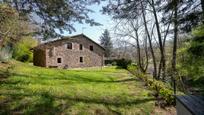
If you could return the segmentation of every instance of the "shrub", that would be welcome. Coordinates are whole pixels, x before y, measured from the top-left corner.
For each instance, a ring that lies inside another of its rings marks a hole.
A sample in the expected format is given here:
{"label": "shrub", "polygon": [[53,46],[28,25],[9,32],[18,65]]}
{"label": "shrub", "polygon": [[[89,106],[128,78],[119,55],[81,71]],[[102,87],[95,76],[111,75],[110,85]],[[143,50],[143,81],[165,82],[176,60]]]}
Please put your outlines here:
{"label": "shrub", "polygon": [[112,63],[113,66],[116,66],[117,64],[116,60],[115,62],[114,60]]}
{"label": "shrub", "polygon": [[121,67],[125,69],[127,69],[128,65],[131,64],[131,60],[123,59],[119,59],[121,60],[117,60],[117,66]]}
{"label": "shrub", "polygon": [[128,72],[129,71],[137,77],[143,80],[145,76],[142,72],[139,71],[141,70],[139,70],[137,65],[135,64],[129,64],[127,68]]}
{"label": "shrub", "polygon": [[161,98],[162,96],[168,106],[169,105],[175,104],[175,97],[173,95],[173,91],[165,88],[161,88],[159,91],[159,96],[160,94]]}
{"label": "shrub", "polygon": [[[105,65],[111,64],[115,61],[113,60],[105,60],[104,64],[105,62]],[[116,61],[115,63],[117,63]]]}
{"label": "shrub", "polygon": [[156,91],[161,98],[162,96],[162,99],[164,99],[166,105],[171,105],[175,104],[175,99],[173,95],[173,90],[169,87],[167,86],[169,85],[161,81],[149,79],[147,79],[147,81],[149,85],[148,84],[149,88],[150,88]]}
{"label": "shrub", "polygon": [[114,59],[112,60],[105,60],[105,65],[111,64],[112,65],[117,65],[117,66],[122,68],[127,69],[128,65],[130,65],[132,61],[127,59]]}
{"label": "shrub", "polygon": [[26,37],[28,38],[24,38],[20,40],[17,44],[15,44],[13,51],[13,58],[20,61],[25,62],[32,62],[33,58],[33,54],[30,49],[36,46],[37,45],[37,41],[30,37]]}
{"label": "shrub", "polygon": [[127,69],[131,72],[135,73],[136,72],[138,68],[137,69],[137,65],[129,64],[131,65],[128,65]]}
{"label": "shrub", "polygon": [[144,81],[146,85],[147,86],[151,89],[157,92],[158,93],[157,95],[161,97],[162,97],[162,98],[165,102],[166,105],[171,105],[175,104],[175,99],[173,95],[173,91],[168,84],[164,83],[164,82],[153,79],[151,78],[153,77],[142,74],[137,71],[137,67],[134,65],[129,65],[128,68],[129,71],[137,77]]}

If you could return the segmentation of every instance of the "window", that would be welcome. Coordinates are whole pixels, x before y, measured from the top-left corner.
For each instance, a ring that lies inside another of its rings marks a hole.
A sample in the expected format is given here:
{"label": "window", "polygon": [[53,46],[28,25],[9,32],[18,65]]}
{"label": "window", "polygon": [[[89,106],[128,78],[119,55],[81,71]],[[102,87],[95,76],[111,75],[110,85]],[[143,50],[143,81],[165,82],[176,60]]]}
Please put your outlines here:
{"label": "window", "polygon": [[67,43],[67,49],[72,49],[72,43]]}
{"label": "window", "polygon": [[55,51],[54,47],[52,48],[50,48],[48,52],[49,53],[49,57],[55,56],[54,55],[54,49]]}
{"label": "window", "polygon": [[79,49],[82,50],[83,50],[83,46],[84,45],[80,44]]}
{"label": "window", "polygon": [[90,50],[93,51],[93,46],[90,46]]}
{"label": "window", "polygon": [[57,58],[57,63],[61,63],[61,58]]}
{"label": "window", "polygon": [[83,57],[80,57],[80,62],[83,63]]}

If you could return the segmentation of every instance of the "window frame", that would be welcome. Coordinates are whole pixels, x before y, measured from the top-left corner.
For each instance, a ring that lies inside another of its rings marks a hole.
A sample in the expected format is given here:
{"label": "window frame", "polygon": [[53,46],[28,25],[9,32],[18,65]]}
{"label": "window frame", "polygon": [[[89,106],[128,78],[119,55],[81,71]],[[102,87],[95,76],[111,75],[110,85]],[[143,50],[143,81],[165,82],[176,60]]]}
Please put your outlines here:
{"label": "window frame", "polygon": [[79,56],[79,61],[80,63],[84,63],[84,57],[82,55],[80,58]]}
{"label": "window frame", "polygon": [[73,48],[73,46],[72,42],[68,42],[67,44],[66,42],[66,49],[72,50]]}
{"label": "window frame", "polygon": [[79,50],[83,50],[83,45],[81,44],[79,44]]}
{"label": "window frame", "polygon": [[[62,63],[62,58],[60,57],[57,58],[57,63],[60,64]],[[59,59],[60,59],[60,60],[59,61]]]}
{"label": "window frame", "polygon": [[89,47],[90,51],[94,51],[93,45],[90,45]]}
{"label": "window frame", "polygon": [[50,48],[48,49],[48,53],[49,57],[53,57],[55,54],[55,47]]}

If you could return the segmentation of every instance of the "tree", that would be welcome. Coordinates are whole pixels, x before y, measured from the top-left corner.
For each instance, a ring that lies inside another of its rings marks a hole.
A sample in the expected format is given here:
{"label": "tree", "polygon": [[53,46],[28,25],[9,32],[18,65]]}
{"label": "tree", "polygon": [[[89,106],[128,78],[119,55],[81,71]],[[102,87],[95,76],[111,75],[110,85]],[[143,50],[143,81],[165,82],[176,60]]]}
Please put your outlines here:
{"label": "tree", "polygon": [[176,64],[177,50],[177,46],[178,32],[178,18],[177,20],[178,14],[178,4],[177,0],[173,0],[173,4],[174,18],[174,22],[173,20],[174,24],[174,32],[173,47],[173,51],[172,66],[172,80],[175,80],[173,81],[174,87],[174,95],[176,92],[175,93],[176,88],[175,84],[176,70]]}
{"label": "tree", "polygon": [[[189,90],[192,94],[193,87],[196,87],[196,89],[203,91],[204,73],[204,32],[204,26],[203,24],[193,29],[192,34],[188,37],[183,38],[183,39],[180,44],[181,44],[178,50],[178,55],[177,67],[178,77],[182,78],[182,85],[184,86],[183,90],[187,92],[189,92]],[[177,84],[179,84],[178,82],[177,80]],[[197,90],[196,92],[198,92]],[[188,87],[185,87],[186,86]]]}
{"label": "tree", "polygon": [[153,64],[154,68],[153,75],[154,78],[158,79],[160,78],[156,75],[158,75],[157,72],[157,66],[154,52],[152,42],[149,31],[147,25],[146,15],[145,10],[143,4],[143,2],[141,2],[142,15],[144,23],[145,28],[145,32],[147,35],[147,37],[149,41],[151,54],[152,54]]}
{"label": "tree", "polygon": [[189,62],[188,65],[193,70],[189,70],[189,73],[198,72],[192,76],[196,79],[201,78],[202,78],[203,81],[204,79],[204,75],[203,77],[204,71],[203,72],[204,68],[204,65],[203,67],[204,63],[204,26],[203,24],[194,29],[192,33],[193,35],[193,37],[190,42],[190,47],[188,48],[186,53],[190,55],[188,58],[189,61],[186,62]]}
{"label": "tree", "polygon": [[201,0],[201,3],[203,15],[203,21],[204,19],[204,0]]}
{"label": "tree", "polygon": [[[188,33],[192,31],[192,28],[194,28],[202,22],[202,16],[203,12],[202,9],[203,5],[202,4],[203,0],[200,1],[196,0],[177,0],[177,7],[178,5],[177,12],[178,28],[181,34],[182,33]],[[159,11],[163,12],[163,16],[161,21],[166,25],[170,23],[174,23],[174,18],[171,16],[173,11],[174,14],[174,0],[168,0],[170,1],[162,0],[156,0],[158,1],[157,6],[159,3],[159,6],[158,11]],[[162,5],[160,4],[163,3]]]}
{"label": "tree", "polygon": [[[148,69],[149,61],[149,48],[148,44],[147,37],[146,35],[142,35],[141,33],[142,31],[143,25],[141,20],[129,19],[122,19],[124,20],[119,20],[115,27],[114,28],[114,34],[118,41],[120,41],[128,45],[128,46],[130,50],[128,50],[124,52],[129,53],[132,55],[132,60],[136,61],[138,68],[142,73],[146,73],[147,67]],[[122,44],[121,42],[120,45]],[[125,49],[124,47],[123,49]]]}
{"label": "tree", "polygon": [[17,11],[15,9],[8,5],[4,4],[0,4],[0,56],[0,60],[5,61],[6,59],[6,61],[12,57],[15,59],[22,61],[31,61],[32,59],[32,53],[30,50],[30,48],[35,47],[33,46],[37,45],[36,40],[33,39],[33,25],[29,23],[29,22],[25,20],[20,20],[24,17],[19,17],[19,15]]}
{"label": "tree", "polygon": [[[129,20],[130,22],[130,28],[131,28],[133,29],[134,35],[128,35],[131,37],[134,39],[135,39],[136,42],[137,56],[138,61],[137,59],[137,65],[138,65],[141,72],[146,73],[146,71],[148,67],[149,62],[148,62],[149,60],[148,51],[147,44],[148,46],[147,42],[147,39],[148,35],[147,37],[145,36],[144,42],[144,46],[143,48],[145,53],[145,57],[144,54],[142,57],[141,53],[142,54],[140,42],[138,41],[140,41],[139,34],[139,30],[141,26],[140,27],[139,22],[138,20],[134,21],[135,20]],[[145,61],[143,61],[144,58],[146,58],[146,63],[145,65]]]}
{"label": "tree", "polygon": [[152,9],[152,12],[154,16],[155,22],[157,33],[159,43],[159,47],[161,56],[159,67],[159,73],[157,74],[158,76],[157,75],[158,80],[160,77],[160,73],[162,68],[162,78],[164,81],[166,74],[166,65],[165,52],[165,48],[164,46],[165,42],[163,42],[161,31],[159,22],[156,9],[155,0],[147,0],[147,1],[150,5]]}
{"label": "tree", "polygon": [[19,17],[17,12],[12,8],[5,4],[0,4],[0,48],[4,47],[8,42],[16,41],[17,39],[19,28],[18,29],[19,25],[19,20],[18,22]]}
{"label": "tree", "polygon": [[105,49],[105,57],[110,57],[113,46],[110,35],[109,31],[106,29],[100,38],[100,42],[101,46],[103,46]]}
{"label": "tree", "polygon": [[0,0],[0,2],[9,4],[14,7],[19,14],[27,19],[34,24],[38,25],[39,29],[36,34],[43,35],[43,39],[51,38],[61,35],[55,32],[56,28],[57,29],[62,33],[65,31],[71,32],[75,31],[73,24],[74,22],[91,24],[91,26],[95,25],[99,25],[99,23],[96,23],[93,19],[89,18],[88,14],[89,12],[93,12],[92,10],[87,8],[87,4],[88,5],[95,3],[100,3],[100,0]]}
{"label": "tree", "polygon": [[[148,25],[149,20],[147,20],[145,16],[146,16],[146,12],[148,8],[148,3],[152,2],[148,0],[129,0],[116,0],[116,2],[109,2],[109,4],[105,7],[103,9],[104,12],[109,14],[113,15],[114,20],[115,19],[124,20],[122,19],[133,20],[137,20],[141,18],[139,17],[142,17],[145,29],[144,28],[145,33],[147,36],[150,47],[150,49],[153,61],[154,69],[153,75],[155,79],[160,77],[157,77],[157,69],[156,60],[153,48],[154,47],[152,41],[153,41],[152,39],[148,27],[149,29],[150,25]],[[163,50],[161,50],[161,57],[163,61]],[[162,47],[162,44],[160,44],[160,49],[164,49]],[[159,40],[161,42],[160,38],[162,37],[160,35]],[[156,32],[160,33],[160,30]],[[154,18],[157,19],[157,17]],[[158,24],[157,27],[159,26]]]}

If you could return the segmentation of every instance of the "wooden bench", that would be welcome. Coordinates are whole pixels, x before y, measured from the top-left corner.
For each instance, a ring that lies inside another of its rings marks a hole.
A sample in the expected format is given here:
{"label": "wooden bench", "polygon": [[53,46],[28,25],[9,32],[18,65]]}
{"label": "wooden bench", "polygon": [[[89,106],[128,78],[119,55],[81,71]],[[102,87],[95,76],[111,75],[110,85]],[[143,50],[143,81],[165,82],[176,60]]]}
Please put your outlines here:
{"label": "wooden bench", "polygon": [[187,95],[183,96],[176,96],[176,105],[177,115],[204,115],[204,96],[198,96],[190,95]]}

